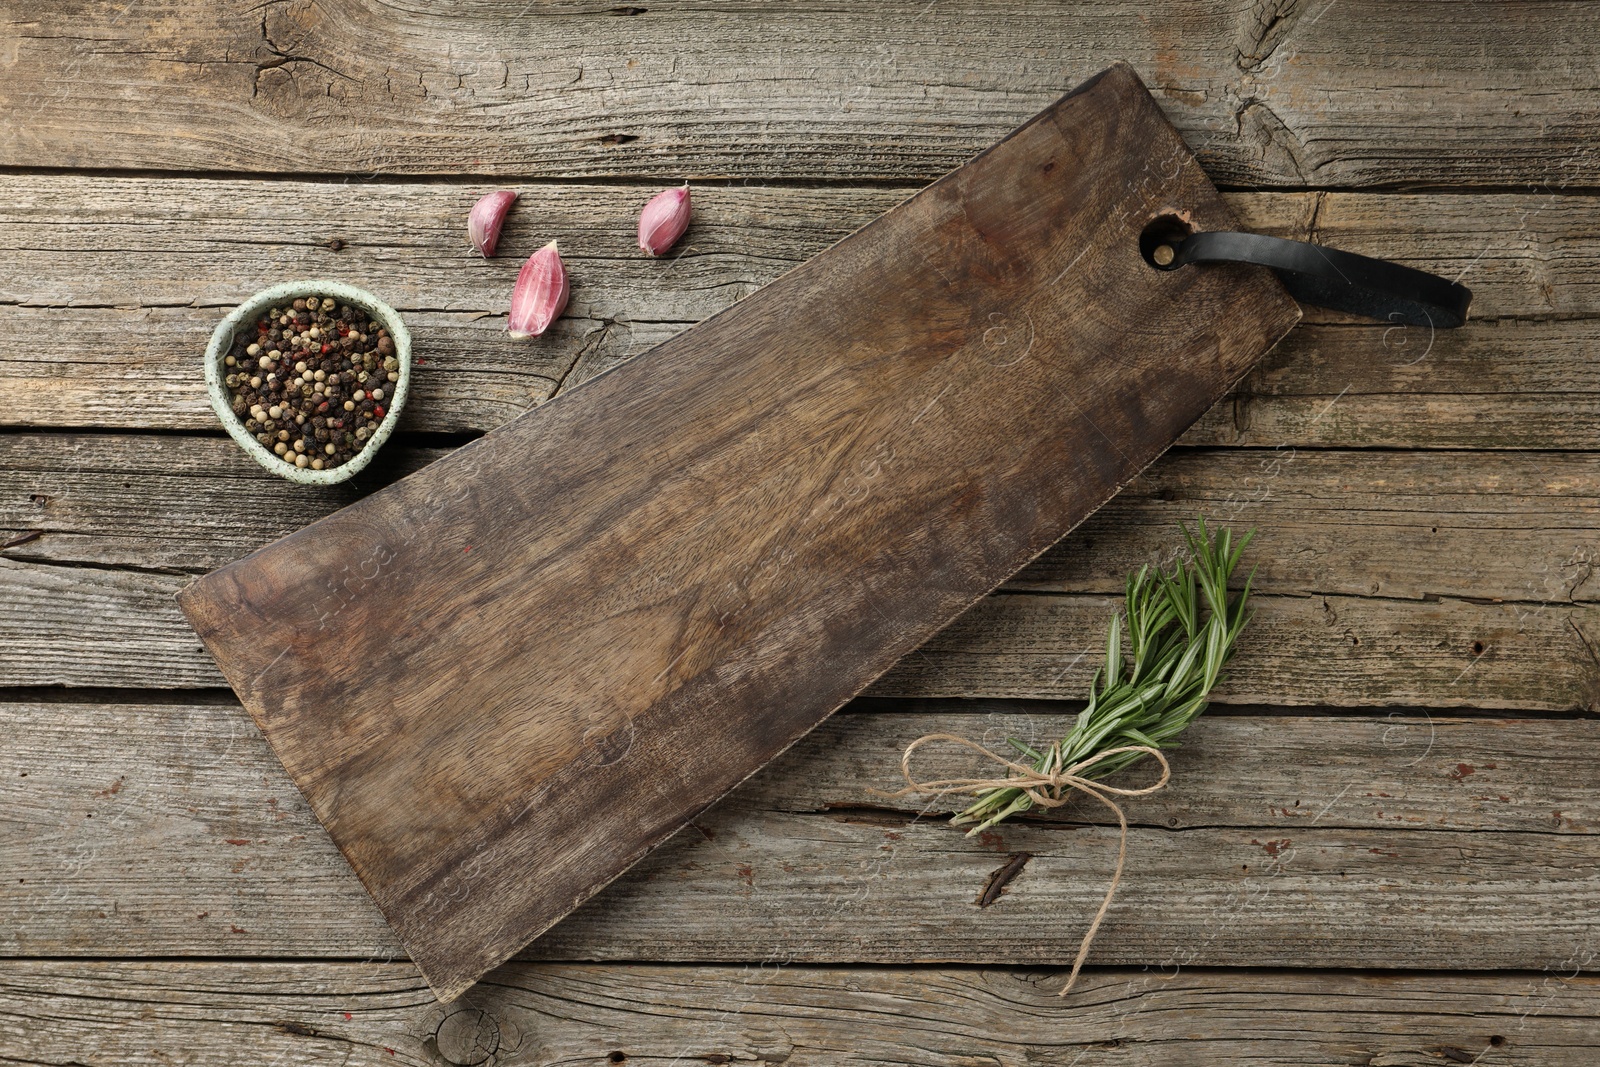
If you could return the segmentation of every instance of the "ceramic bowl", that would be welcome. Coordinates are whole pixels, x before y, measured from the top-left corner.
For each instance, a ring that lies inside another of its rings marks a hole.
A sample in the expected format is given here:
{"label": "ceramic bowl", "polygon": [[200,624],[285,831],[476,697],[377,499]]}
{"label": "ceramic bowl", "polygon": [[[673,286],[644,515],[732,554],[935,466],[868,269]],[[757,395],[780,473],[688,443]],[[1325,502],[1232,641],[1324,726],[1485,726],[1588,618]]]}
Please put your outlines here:
{"label": "ceramic bowl", "polygon": [[[347,480],[365,468],[392,433],[408,396],[412,363],[410,334],[397,312],[365,290],[344,283],[322,280],[304,280],[281,283],[256,293],[218,323],[205,353],[205,379],[211,403],[228,434],[262,467],[293,482],[308,485],[331,485]],[[268,309],[312,295],[333,297],[340,303],[360,308],[387,329],[395,347],[399,378],[387,396],[386,413],[365,448],[344,465],[319,471],[299,467],[283,460],[255,439],[232,409],[223,362],[235,335],[255,322]]]}

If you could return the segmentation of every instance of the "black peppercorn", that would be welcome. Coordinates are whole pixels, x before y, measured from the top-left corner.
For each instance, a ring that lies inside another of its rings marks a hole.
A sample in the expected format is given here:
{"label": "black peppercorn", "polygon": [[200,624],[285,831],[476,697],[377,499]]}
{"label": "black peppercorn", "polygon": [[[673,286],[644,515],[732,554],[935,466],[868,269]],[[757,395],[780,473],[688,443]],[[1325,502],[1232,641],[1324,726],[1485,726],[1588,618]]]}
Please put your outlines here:
{"label": "black peppercorn", "polygon": [[[381,406],[368,393],[387,388],[386,375],[395,367],[393,338],[376,320],[365,319],[359,309],[320,296],[301,298],[284,307],[272,309],[231,341],[225,377],[231,409],[258,441],[280,451],[285,461],[322,470],[343,464],[362,451],[382,421]],[[360,393],[362,401],[345,400]],[[281,349],[282,357],[268,355]]]}

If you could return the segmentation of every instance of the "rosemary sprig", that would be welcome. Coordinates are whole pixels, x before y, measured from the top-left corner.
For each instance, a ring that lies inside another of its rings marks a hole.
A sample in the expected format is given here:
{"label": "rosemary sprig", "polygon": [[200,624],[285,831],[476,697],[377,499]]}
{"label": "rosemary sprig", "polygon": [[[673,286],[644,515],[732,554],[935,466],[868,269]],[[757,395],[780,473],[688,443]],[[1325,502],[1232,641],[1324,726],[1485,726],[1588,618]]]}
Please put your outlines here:
{"label": "rosemary sprig", "polygon": [[[1212,536],[1201,517],[1194,533],[1180,524],[1191,560],[1177,563],[1171,573],[1144,565],[1126,582],[1124,614],[1114,615],[1108,628],[1105,665],[1097,670],[1091,683],[1089,701],[1068,735],[1040,751],[1015,739],[1007,739],[1041,774],[1053,774],[1101,751],[1131,745],[1165,748],[1176,747],[1174,739],[1207,707],[1208,695],[1219,679],[1249,618],[1246,607],[1253,574],[1230,602],[1227,585],[1254,530],[1235,541],[1227,528]],[[969,836],[1031,807],[1034,801],[1020,788],[991,788],[951,820],[958,824],[976,823]],[[1129,752],[1106,758],[1079,772],[1086,779],[1102,779],[1142,758],[1145,753]],[[1123,624],[1125,614],[1128,656],[1124,659]]]}

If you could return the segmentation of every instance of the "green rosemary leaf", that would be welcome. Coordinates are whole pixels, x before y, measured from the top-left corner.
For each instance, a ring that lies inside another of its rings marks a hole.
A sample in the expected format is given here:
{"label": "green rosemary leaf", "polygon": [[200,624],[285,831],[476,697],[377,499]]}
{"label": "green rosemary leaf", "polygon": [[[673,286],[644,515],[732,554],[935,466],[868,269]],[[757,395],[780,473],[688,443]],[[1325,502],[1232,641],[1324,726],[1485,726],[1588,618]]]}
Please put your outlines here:
{"label": "green rosemary leaf", "polygon": [[1021,754],[1036,761],[1043,760],[1044,756],[1039,752],[1030,746],[1014,738],[1008,738],[1007,743],[1009,744]]}
{"label": "green rosemary leaf", "polygon": [[1120,739],[1131,743],[1153,747],[1161,747],[1156,740],[1145,733],[1131,726],[1124,726],[1120,732]]}
{"label": "green rosemary leaf", "polygon": [[1115,686],[1119,680],[1120,672],[1123,666],[1121,656],[1121,627],[1116,625],[1108,627],[1106,662],[1106,683],[1108,687]]}
{"label": "green rosemary leaf", "polygon": [[[1227,587],[1255,530],[1236,538],[1226,527],[1213,533],[1200,516],[1193,531],[1179,524],[1189,558],[1170,569],[1142,566],[1126,579],[1124,611],[1110,620],[1106,641],[1106,661],[1092,676],[1087,705],[1066,737],[1040,749],[1010,738],[1009,743],[1041,773],[1050,774],[1110,750],[1134,744],[1158,749],[1175,747],[1174,739],[1207,707],[1210,690],[1218,683],[1253,612],[1246,610],[1255,571],[1247,577],[1241,590],[1230,598]],[[989,788],[952,820],[960,824],[975,823],[971,834],[1033,807],[1033,799],[1018,787]],[[1131,752],[1103,758],[1081,773],[1083,778],[1102,779],[1141,760],[1145,753]]]}

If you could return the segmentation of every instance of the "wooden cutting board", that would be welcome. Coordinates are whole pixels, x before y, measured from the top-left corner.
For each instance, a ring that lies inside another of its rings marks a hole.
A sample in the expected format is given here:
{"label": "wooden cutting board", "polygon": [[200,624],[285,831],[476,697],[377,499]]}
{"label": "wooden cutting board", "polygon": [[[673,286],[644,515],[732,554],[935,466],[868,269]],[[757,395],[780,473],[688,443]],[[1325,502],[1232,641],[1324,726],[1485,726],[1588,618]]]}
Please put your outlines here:
{"label": "wooden cutting board", "polygon": [[1235,225],[1212,185],[1130,68],[1118,65],[1091,79],[991,149],[744,301],[376,494],[189,585],[179,600],[224,673],[442,1001],[454,998],[805,733],[1099,507],[1204,413],[1299,319],[1298,308],[1266,270],[1226,265],[1156,271],[1141,255],[1141,232],[1163,215],[1215,230]]}

